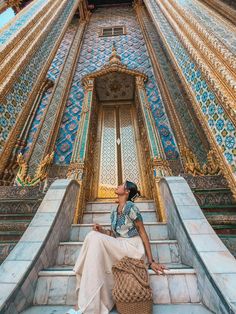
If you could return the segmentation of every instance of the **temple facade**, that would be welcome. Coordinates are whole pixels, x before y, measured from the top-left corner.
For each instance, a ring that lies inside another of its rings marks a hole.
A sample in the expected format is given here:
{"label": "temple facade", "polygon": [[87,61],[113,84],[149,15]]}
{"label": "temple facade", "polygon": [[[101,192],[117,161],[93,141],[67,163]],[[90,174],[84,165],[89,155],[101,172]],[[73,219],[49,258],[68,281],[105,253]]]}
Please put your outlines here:
{"label": "temple facade", "polygon": [[[86,210],[96,211],[97,204],[103,204],[104,208],[115,201],[114,189],[127,179],[136,183],[141,191],[140,204],[153,204],[158,223],[168,224],[172,217],[171,206],[178,206],[178,200],[174,203],[168,203],[169,192],[174,195],[186,190],[185,200],[190,212],[197,207],[205,224],[209,223],[217,234],[216,238],[231,257],[236,255],[236,56],[236,8],[233,0],[140,0],[131,1],[81,0],[0,0],[0,14],[11,7],[16,16],[0,29],[0,250],[0,261],[10,257],[25,236],[43,204],[57,182],[73,182],[75,194],[70,194],[73,224],[80,228],[82,223],[89,224],[93,222],[89,217],[85,222]],[[35,297],[21,307],[14,299],[17,295],[8,295],[3,302],[3,313],[20,313],[33,303],[37,305],[57,304],[55,295],[47,295],[49,302],[44,303],[42,295],[43,278],[37,285]],[[212,313],[234,313],[232,305],[227,303],[227,296],[219,297],[223,287],[219,287],[210,294],[217,299],[218,308],[214,308],[214,302],[197,296],[189,294],[189,302],[203,303]],[[177,183],[168,189],[163,184],[175,179]],[[173,229],[169,234],[170,238],[180,240]],[[16,312],[9,312],[9,304],[14,304]],[[58,265],[52,257],[47,266]],[[71,256],[76,253],[69,250],[63,253]],[[17,281],[18,289],[24,283]],[[184,264],[188,264],[188,258],[184,257]],[[176,297],[176,303],[184,302]],[[180,264],[181,254],[176,257]],[[204,294],[201,286],[199,296]],[[53,286],[53,279],[47,280]],[[75,230],[71,237],[75,240]],[[0,287],[2,282],[0,268]],[[59,252],[59,261],[63,254]],[[168,297],[162,303],[168,303]]]}

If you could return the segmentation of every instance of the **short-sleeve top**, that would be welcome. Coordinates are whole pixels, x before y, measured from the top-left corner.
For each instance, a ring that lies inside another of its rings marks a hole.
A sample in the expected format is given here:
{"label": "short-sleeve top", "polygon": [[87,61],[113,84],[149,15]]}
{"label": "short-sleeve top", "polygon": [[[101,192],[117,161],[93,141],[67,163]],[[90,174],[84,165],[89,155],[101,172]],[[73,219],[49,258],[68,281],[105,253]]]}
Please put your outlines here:
{"label": "short-sleeve top", "polygon": [[133,202],[129,201],[127,201],[123,209],[121,214],[119,216],[117,210],[118,210],[118,206],[112,210],[111,215],[111,227],[116,237],[123,237],[128,238],[133,237],[139,235],[134,223],[137,220],[143,221],[142,215],[141,214],[138,208]]}

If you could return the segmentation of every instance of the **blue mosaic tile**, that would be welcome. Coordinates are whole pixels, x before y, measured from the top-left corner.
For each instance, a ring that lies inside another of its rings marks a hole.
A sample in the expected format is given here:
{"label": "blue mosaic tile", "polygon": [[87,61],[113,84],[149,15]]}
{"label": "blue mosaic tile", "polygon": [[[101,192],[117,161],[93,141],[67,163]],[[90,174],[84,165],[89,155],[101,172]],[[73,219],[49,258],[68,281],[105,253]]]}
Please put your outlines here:
{"label": "blue mosaic tile", "polygon": [[[174,159],[178,158],[178,152],[176,144],[165,110],[156,81],[154,77],[150,61],[142,34],[135,18],[134,12],[131,7],[122,7],[115,10],[106,7],[106,11],[98,9],[94,12],[92,16],[84,38],[84,41],[73,80],[63,119],[56,144],[55,162],[58,164],[69,164],[72,153],[74,141],[78,127],[80,118],[79,114],[81,110],[84,94],[81,84],[81,80],[84,75],[96,71],[108,62],[112,47],[113,41],[116,44],[117,52],[121,57],[121,61],[131,69],[135,69],[143,72],[148,75],[148,80],[146,87],[148,98],[155,121],[167,159]],[[127,26],[128,32],[126,36],[104,37],[98,37],[98,29],[103,26],[107,26],[116,23]],[[73,135],[69,146],[66,138],[67,134]],[[72,121],[77,123],[77,127],[69,128]],[[155,116],[155,112],[159,112],[159,116]],[[62,143],[66,143],[66,150]],[[63,152],[61,147],[64,147]]]}
{"label": "blue mosaic tile", "polygon": [[[162,32],[176,59],[186,78],[190,75],[190,71],[194,71],[198,73],[197,77],[193,80],[190,79],[189,84],[198,102],[199,107],[205,116],[209,126],[218,144],[221,147],[226,160],[231,167],[233,172],[236,173],[236,147],[235,142],[236,134],[236,130],[230,120],[221,104],[217,100],[213,92],[207,84],[203,77],[200,70],[192,61],[188,53],[179,40],[177,36],[165,17],[157,4],[155,0],[151,0],[146,4],[151,6],[153,14]],[[222,129],[218,129],[219,125],[219,120],[224,120],[224,126]],[[230,128],[226,128],[228,124]]]}
{"label": "blue mosaic tile", "polygon": [[[54,81],[58,78],[62,69],[62,66],[66,57],[72,42],[73,37],[76,31],[77,25],[71,24],[68,28],[58,50],[55,56],[47,74],[47,77]],[[50,97],[52,93],[52,88],[45,92],[41,101],[36,113],[34,120],[30,129],[28,137],[26,146],[23,152],[26,157],[29,151],[37,137],[37,132],[39,128],[43,121],[43,117],[48,105]]]}
{"label": "blue mosaic tile", "polygon": [[175,0],[186,12],[191,14],[198,22],[201,25],[210,33],[217,37],[222,42],[234,53],[236,53],[236,42],[235,31],[233,31],[223,19],[216,17],[218,16],[209,11],[209,8],[197,1],[194,1],[194,6],[192,0]]}
{"label": "blue mosaic tile", "polygon": [[[11,90],[7,95],[5,100],[6,104],[0,104],[0,108],[3,108],[2,115],[2,119],[0,122],[0,151],[3,146],[6,139],[6,132],[8,135],[14,125],[17,115],[22,111],[24,104],[27,100],[28,96],[31,91],[34,84],[37,78],[55,43],[59,36],[67,18],[70,13],[73,6],[76,0],[68,0],[68,1],[62,13],[57,20],[51,29],[44,41],[40,47],[32,57],[30,63],[26,66]],[[7,109],[10,104],[15,108],[15,112],[11,114]],[[4,126],[4,122],[5,118],[7,121],[7,126]]]}
{"label": "blue mosaic tile", "polygon": [[34,17],[42,8],[47,2],[47,0],[38,0],[34,1],[34,2],[32,6],[31,6],[19,15],[16,16],[7,29],[2,32],[0,32],[0,46],[6,43],[14,34],[18,33],[21,28],[26,25],[28,21]]}

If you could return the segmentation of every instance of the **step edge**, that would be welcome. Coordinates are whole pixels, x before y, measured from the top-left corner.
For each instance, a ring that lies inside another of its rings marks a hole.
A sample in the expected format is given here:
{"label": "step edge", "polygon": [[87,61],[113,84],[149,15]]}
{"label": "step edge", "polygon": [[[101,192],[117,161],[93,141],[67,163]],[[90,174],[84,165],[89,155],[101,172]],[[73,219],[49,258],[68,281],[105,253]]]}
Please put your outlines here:
{"label": "step edge", "polygon": [[[38,276],[41,277],[54,277],[59,276],[57,277],[64,276],[75,276],[75,272],[72,270],[58,270],[54,271],[50,270],[43,270],[39,272]],[[183,269],[170,269],[165,271],[165,275],[175,275],[192,274],[196,274],[196,271],[193,269],[185,268],[181,268]],[[152,276],[159,276],[161,275],[157,275],[153,270],[148,270],[149,275]]]}
{"label": "step edge", "polygon": [[[167,228],[167,223],[161,222],[144,222],[144,225],[151,225],[166,226]],[[86,224],[80,223],[82,224],[72,224],[71,227],[90,227],[91,225],[91,227],[95,224],[93,223],[84,223]],[[110,223],[100,223],[100,225],[110,226],[112,224]]]}
{"label": "step edge", "polygon": [[[174,244],[178,244],[178,241],[177,240],[165,239],[162,239],[158,240],[149,240],[150,244],[160,244],[164,243],[169,244],[167,243]],[[59,246],[62,245],[62,246],[65,245],[80,245],[84,243],[84,241],[70,241],[66,242],[61,242],[60,241]]]}

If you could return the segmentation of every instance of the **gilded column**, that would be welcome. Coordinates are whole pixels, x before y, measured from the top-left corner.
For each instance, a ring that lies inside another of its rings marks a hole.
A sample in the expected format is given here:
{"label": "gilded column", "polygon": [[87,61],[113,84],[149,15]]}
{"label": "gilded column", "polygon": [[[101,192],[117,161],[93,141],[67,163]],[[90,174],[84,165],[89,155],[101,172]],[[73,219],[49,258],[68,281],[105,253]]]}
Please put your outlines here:
{"label": "gilded column", "polygon": [[83,82],[85,93],[84,98],[79,125],[79,126],[74,144],[71,161],[68,171],[68,178],[77,179],[80,184],[80,191],[78,197],[78,202],[74,219],[74,223],[78,223],[82,213],[83,208],[85,204],[85,195],[87,179],[89,165],[87,164],[88,150],[89,140],[88,142],[90,124],[91,116],[91,112],[93,100],[94,79],[85,79]]}
{"label": "gilded column", "polygon": [[13,21],[10,29],[3,29],[0,35],[0,102],[2,109],[2,118],[0,122],[0,131],[2,123],[3,126],[0,135],[0,148],[2,148],[2,153],[0,157],[0,179],[4,174],[4,170],[9,162],[17,141],[42,84],[45,79],[46,74],[67,28],[78,7],[79,0],[48,0],[50,1],[37,0],[25,8]]}
{"label": "gilded column", "polygon": [[59,129],[66,104],[71,85],[71,83],[79,55],[83,40],[83,36],[87,21],[85,20],[80,20],[77,30],[70,49],[67,56],[63,67],[60,75],[55,86],[47,108],[47,112],[45,118],[43,122],[36,141],[31,149],[28,160],[29,164],[29,168],[30,174],[34,172],[40,162],[46,155],[51,154],[54,149]]}
{"label": "gilded column", "polygon": [[[181,8],[179,1],[175,0],[158,1],[152,0],[148,1],[144,1],[159,34],[162,39],[169,54],[187,92],[192,101],[192,105],[205,132],[208,136],[209,141],[224,175],[227,179],[233,193],[236,197],[236,169],[235,165],[236,157],[236,147],[235,140],[236,134],[235,121],[235,100],[236,86],[235,82],[236,74],[235,70],[236,64],[232,52],[220,43],[218,39],[204,29],[192,16]],[[184,2],[189,4],[188,11],[195,10],[195,6],[187,0]],[[199,2],[196,1],[196,8]]]}
{"label": "gilded column", "polygon": [[166,215],[165,210],[161,196],[158,183],[163,176],[171,175],[171,170],[168,162],[165,158],[165,154],[159,137],[155,126],[154,121],[150,107],[148,102],[143,77],[136,77],[136,82],[137,92],[142,111],[148,138],[151,152],[151,158],[153,171],[154,183],[153,191],[155,200],[156,200],[158,213],[160,221],[166,221]]}

